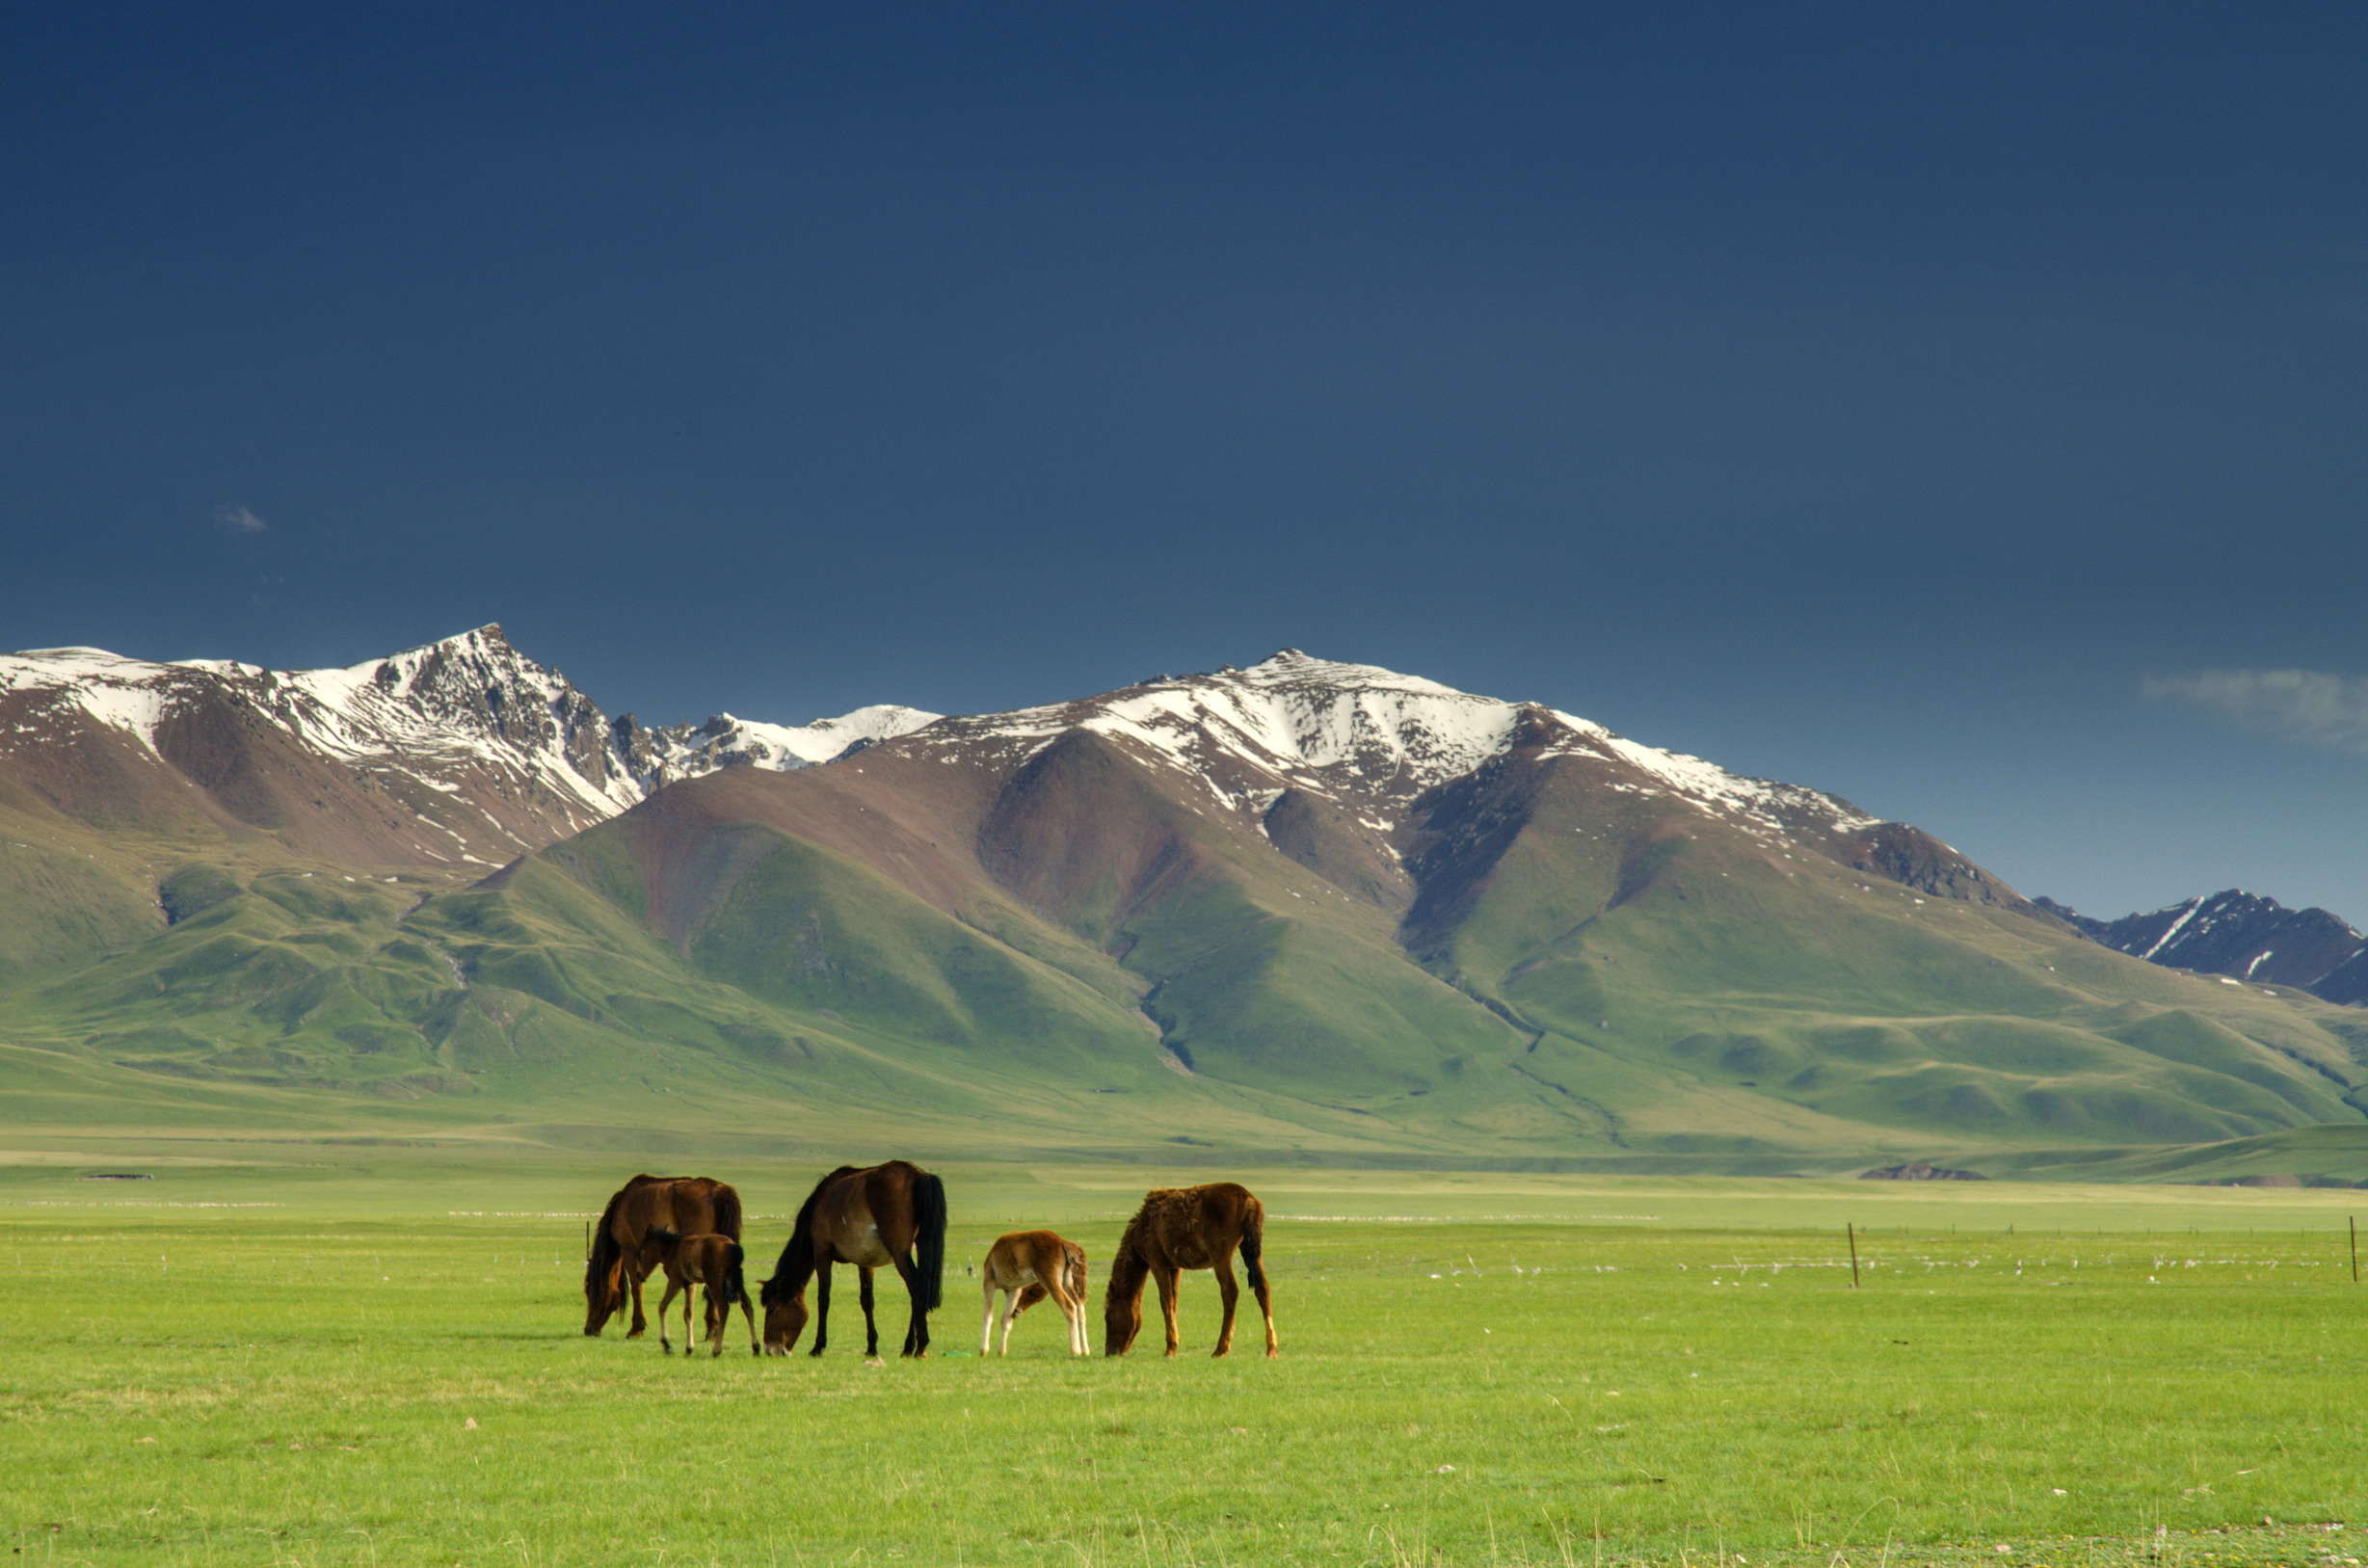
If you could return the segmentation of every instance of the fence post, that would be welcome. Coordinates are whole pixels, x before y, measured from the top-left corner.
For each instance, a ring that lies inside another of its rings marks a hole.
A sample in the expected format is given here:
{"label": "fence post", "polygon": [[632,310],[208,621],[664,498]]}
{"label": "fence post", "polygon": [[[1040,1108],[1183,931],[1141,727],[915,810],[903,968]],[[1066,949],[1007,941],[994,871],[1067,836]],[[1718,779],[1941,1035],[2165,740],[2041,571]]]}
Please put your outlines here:
{"label": "fence post", "polygon": [[1849,1239],[1853,1289],[1859,1288],[1860,1278],[1858,1259],[1855,1247],[1854,1231],[1854,1224],[1846,1222],[1846,1234]]}
{"label": "fence post", "polygon": [[2359,1283],[2359,1259],[2358,1255],[2356,1216],[2349,1216],[2352,1277],[2355,1285]]}

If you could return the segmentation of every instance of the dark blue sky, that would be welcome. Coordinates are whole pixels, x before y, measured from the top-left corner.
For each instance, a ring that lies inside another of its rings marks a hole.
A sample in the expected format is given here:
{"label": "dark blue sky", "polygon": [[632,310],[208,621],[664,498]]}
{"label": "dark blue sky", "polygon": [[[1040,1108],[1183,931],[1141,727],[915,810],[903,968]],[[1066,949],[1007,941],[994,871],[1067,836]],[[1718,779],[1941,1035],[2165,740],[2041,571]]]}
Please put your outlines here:
{"label": "dark blue sky", "polygon": [[2368,224],[2359,159],[2368,10],[2342,5],[1897,5],[1783,7],[52,7],[11,13],[0,141],[12,236],[1,252],[0,646],[90,643],[143,656],[342,664],[493,620],[615,710],[800,720],[884,699],[952,711],[998,708],[1300,647],[1570,708],[1649,741],[1833,790],[1929,827],[2020,885],[2107,916],[2233,884],[2368,920],[2359,783],[2368,726],[2360,625]]}

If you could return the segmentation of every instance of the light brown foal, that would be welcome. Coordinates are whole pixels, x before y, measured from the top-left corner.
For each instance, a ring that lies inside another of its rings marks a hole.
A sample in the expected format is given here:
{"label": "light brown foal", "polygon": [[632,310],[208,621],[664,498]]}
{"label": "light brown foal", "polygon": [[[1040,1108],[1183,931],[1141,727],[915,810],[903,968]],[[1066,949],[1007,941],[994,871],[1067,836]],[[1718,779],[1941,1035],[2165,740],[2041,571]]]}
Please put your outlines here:
{"label": "light brown foal", "polygon": [[1007,1356],[1011,1331],[1022,1312],[1050,1296],[1068,1323],[1070,1354],[1079,1356],[1091,1355],[1085,1310],[1088,1289],[1086,1258],[1082,1247],[1049,1231],[1008,1233],[992,1243],[981,1269],[984,1309],[980,1355],[991,1354],[998,1291],[1002,1292],[1004,1309],[999,1353]]}

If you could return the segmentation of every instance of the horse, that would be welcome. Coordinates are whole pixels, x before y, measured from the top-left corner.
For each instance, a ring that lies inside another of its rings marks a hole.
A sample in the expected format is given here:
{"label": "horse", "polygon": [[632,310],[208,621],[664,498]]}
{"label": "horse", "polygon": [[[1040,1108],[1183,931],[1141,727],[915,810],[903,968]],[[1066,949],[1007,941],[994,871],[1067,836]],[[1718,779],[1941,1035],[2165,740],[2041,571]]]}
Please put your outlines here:
{"label": "horse", "polygon": [[628,1291],[632,1310],[628,1339],[640,1337],[646,1331],[642,1285],[656,1263],[656,1255],[645,1246],[652,1226],[661,1226],[682,1235],[717,1234],[737,1241],[741,1231],[741,1202],[732,1186],[702,1177],[667,1178],[639,1174],[610,1198],[590,1238],[584,1280],[587,1313],[584,1335],[599,1336],[609,1318],[622,1310]]}
{"label": "horse", "polygon": [[941,1179],[900,1159],[872,1167],[840,1166],[823,1178],[802,1205],[772,1276],[761,1284],[760,1299],[765,1308],[764,1344],[770,1354],[788,1355],[809,1317],[804,1298],[809,1279],[818,1280],[813,1357],[825,1353],[833,1263],[842,1262],[858,1266],[861,1303],[866,1321],[866,1357],[878,1357],[872,1274],[877,1267],[892,1266],[909,1290],[912,1312],[901,1354],[924,1357],[929,1342],[926,1315],[941,1304],[946,1221],[945,1196]]}
{"label": "horse", "polygon": [[750,1328],[752,1355],[761,1354],[742,1270],[744,1249],[733,1239],[715,1234],[685,1236],[660,1225],[649,1229],[646,1245],[655,1251],[669,1282],[657,1312],[662,1349],[672,1354],[666,1334],[668,1310],[678,1291],[684,1297],[686,1358],[695,1352],[697,1342],[691,1333],[690,1316],[695,1287],[705,1286],[705,1324],[713,1346],[711,1355],[721,1357],[731,1305],[738,1304]]}
{"label": "horse", "polygon": [[1266,1280],[1263,1267],[1263,1205],[1245,1187],[1224,1183],[1187,1188],[1151,1190],[1128,1226],[1113,1259],[1105,1300],[1105,1355],[1125,1355],[1141,1325],[1141,1301],[1147,1274],[1157,1281],[1166,1332],[1166,1356],[1178,1354],[1177,1289],[1180,1270],[1209,1268],[1216,1273],[1223,1304],[1223,1319],[1213,1356],[1222,1357],[1230,1351],[1238,1292],[1231,1261],[1237,1246],[1264,1320],[1267,1357],[1280,1353]]}
{"label": "horse", "polygon": [[1084,1308],[1088,1293],[1086,1258],[1082,1247],[1047,1230],[1005,1234],[991,1245],[981,1268],[984,1302],[980,1356],[990,1354],[998,1290],[1003,1293],[1005,1309],[1000,1352],[1007,1357],[1011,1330],[1024,1311],[1049,1296],[1061,1312],[1069,1327],[1070,1354],[1082,1356],[1091,1355]]}

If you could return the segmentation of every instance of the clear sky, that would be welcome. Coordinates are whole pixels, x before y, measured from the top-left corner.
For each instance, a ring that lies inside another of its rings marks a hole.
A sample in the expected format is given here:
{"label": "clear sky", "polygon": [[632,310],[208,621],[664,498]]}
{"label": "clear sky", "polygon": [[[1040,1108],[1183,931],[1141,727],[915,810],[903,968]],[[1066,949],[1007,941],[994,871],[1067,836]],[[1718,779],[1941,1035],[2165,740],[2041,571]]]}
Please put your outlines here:
{"label": "clear sky", "polygon": [[2368,212],[2361,156],[2368,9],[2353,4],[1060,6],[121,6],[100,2],[13,11],[0,126],[9,239],[0,248],[0,648],[91,644],[136,655],[339,665],[493,621],[616,712],[802,720],[879,700],[978,712],[1302,648],[1556,705],[1742,770],[1821,786],[1930,829],[2018,885],[2108,917],[2232,885],[2368,920],[2368,666],[2359,613],[2368,572]]}

